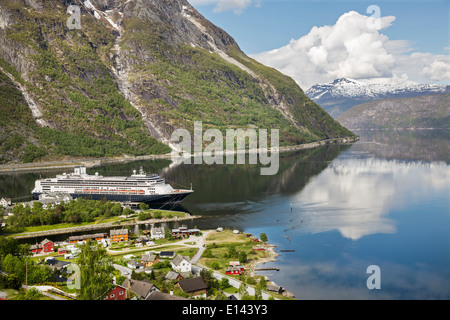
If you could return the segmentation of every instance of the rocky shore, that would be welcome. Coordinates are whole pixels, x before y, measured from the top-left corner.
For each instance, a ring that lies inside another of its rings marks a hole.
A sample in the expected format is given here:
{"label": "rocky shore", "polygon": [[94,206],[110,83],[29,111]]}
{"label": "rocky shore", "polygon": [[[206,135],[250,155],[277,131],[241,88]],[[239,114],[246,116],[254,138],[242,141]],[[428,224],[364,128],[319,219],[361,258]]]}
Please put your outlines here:
{"label": "rocky shore", "polygon": [[[276,246],[274,245],[266,244],[267,245],[264,245],[265,250],[269,253],[269,257],[259,259],[255,261],[252,261],[249,266],[250,272],[250,276],[255,276],[255,269],[256,269],[261,265],[271,262],[276,262],[279,255],[275,250]],[[284,296],[290,298],[295,299],[295,295],[284,288],[277,285],[275,282],[271,281],[269,277],[265,275],[265,277],[269,282],[270,285],[275,288],[279,288],[279,292]]]}

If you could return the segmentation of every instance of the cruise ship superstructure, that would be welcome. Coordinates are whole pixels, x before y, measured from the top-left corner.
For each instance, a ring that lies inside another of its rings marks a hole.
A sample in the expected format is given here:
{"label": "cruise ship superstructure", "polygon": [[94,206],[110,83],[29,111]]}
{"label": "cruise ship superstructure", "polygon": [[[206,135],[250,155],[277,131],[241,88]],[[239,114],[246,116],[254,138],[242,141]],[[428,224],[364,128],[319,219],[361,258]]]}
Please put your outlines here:
{"label": "cruise ship superstructure", "polygon": [[142,169],[137,174],[135,169],[131,176],[102,176],[97,173],[90,175],[86,173],[86,167],[82,166],[74,167],[74,172],[69,174],[64,173],[53,178],[40,179],[35,181],[35,187],[32,191],[33,199],[39,199],[40,194],[57,193],[65,193],[70,194],[73,199],[81,197],[97,200],[107,199],[113,201],[135,203],[160,204],[175,204],[179,203],[186,197],[193,192],[193,190],[181,189],[175,189],[169,184],[165,184],[165,179],[155,174],[149,175],[145,173]]}

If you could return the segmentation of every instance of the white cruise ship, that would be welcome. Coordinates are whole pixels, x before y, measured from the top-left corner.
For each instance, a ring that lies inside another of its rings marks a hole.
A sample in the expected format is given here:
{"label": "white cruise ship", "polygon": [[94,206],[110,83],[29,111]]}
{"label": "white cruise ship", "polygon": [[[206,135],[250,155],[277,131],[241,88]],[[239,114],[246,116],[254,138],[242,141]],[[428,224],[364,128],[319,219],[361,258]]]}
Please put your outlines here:
{"label": "white cruise ship", "polygon": [[94,200],[100,200],[104,199],[121,202],[156,204],[176,204],[181,202],[184,198],[193,193],[193,190],[175,189],[170,185],[165,183],[165,179],[155,174],[151,175],[146,174],[141,168],[138,174],[135,169],[132,175],[127,177],[123,176],[102,176],[97,173],[90,175],[86,173],[86,167],[82,166],[75,167],[74,173],[58,175],[54,178],[39,179],[35,181],[35,187],[32,191],[33,199],[39,199],[40,194],[57,193],[65,193],[70,194],[73,199],[80,197],[88,198]]}

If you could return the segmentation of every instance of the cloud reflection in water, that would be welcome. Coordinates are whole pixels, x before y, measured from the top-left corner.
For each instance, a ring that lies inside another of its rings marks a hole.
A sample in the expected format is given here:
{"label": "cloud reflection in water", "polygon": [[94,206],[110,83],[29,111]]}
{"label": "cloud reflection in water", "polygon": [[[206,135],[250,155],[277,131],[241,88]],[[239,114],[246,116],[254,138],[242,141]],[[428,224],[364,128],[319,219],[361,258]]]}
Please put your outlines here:
{"label": "cloud reflection in water", "polygon": [[355,240],[365,236],[380,233],[390,234],[396,232],[395,221],[387,217],[390,211],[404,207],[407,203],[423,201],[427,197],[434,192],[442,190],[450,190],[449,180],[450,168],[443,162],[426,163],[422,162],[411,162],[373,158],[340,157],[331,163],[329,167],[312,179],[302,191],[292,199],[294,207],[301,207],[301,214],[295,217],[290,232],[290,238],[295,236],[296,231],[317,233],[334,230],[338,230],[343,237]]}

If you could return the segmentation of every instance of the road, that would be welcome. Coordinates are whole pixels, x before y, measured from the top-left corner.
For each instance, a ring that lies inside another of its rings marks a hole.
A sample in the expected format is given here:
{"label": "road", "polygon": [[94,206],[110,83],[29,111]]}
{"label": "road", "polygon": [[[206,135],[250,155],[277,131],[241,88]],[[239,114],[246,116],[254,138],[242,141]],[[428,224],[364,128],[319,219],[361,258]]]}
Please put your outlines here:
{"label": "road", "polygon": [[[237,292],[242,282],[237,279],[228,276],[201,265],[198,265],[198,261],[201,257],[203,253],[206,248],[206,237],[214,230],[209,230],[203,232],[201,237],[191,236],[188,238],[179,241],[173,244],[199,249],[194,255],[191,260],[192,268],[192,272],[195,274],[199,274],[202,269],[207,269],[213,271],[213,277],[219,280],[222,280],[222,278],[227,278],[231,286],[235,287]],[[120,271],[122,276],[131,277],[132,269],[122,266],[115,264],[113,266]],[[251,295],[255,295],[255,289],[251,286],[247,286],[247,292]],[[267,294],[269,293],[262,291],[262,298],[266,300],[272,295]],[[159,247],[163,247],[164,245],[161,246],[149,247],[149,250]],[[240,298],[238,293],[234,294],[238,299]],[[277,298],[274,299],[278,300]]]}

